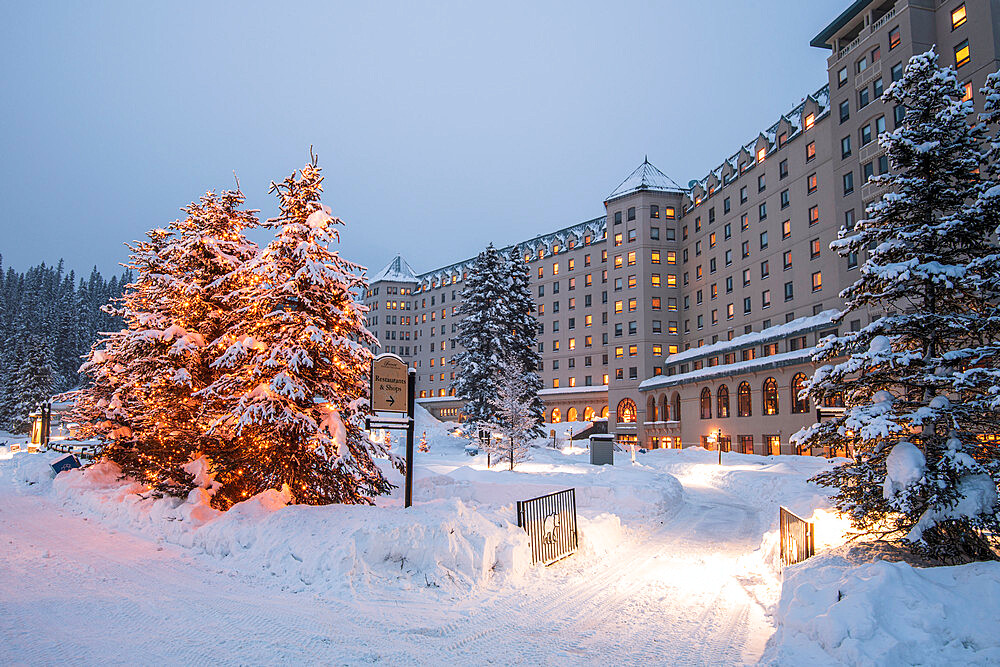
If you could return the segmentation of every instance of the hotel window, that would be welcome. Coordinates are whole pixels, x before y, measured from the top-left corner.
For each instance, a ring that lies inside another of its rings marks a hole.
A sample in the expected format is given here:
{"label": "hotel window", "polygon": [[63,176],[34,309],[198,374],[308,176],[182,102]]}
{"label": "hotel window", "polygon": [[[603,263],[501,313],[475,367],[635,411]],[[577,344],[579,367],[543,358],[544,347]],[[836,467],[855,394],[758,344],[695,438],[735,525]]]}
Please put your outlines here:
{"label": "hotel window", "polygon": [[872,65],[880,60],[880,46],[876,45],[870,53]]}
{"label": "hotel window", "polygon": [[676,251],[667,251],[667,265],[676,265]]}
{"label": "hotel window", "polygon": [[770,294],[770,290],[764,290],[762,293],[762,308],[766,309],[770,307],[771,303]]}
{"label": "hotel window", "polygon": [[732,293],[733,289],[733,276],[727,276],[725,280],[726,284],[726,294]]}
{"label": "hotel window", "polygon": [[593,319],[592,315],[589,314],[585,316],[585,327],[589,327],[592,326]]}
{"label": "hotel window", "polygon": [[716,244],[716,234],[717,233],[713,232],[709,235],[709,240],[710,248],[714,248]]}
{"label": "hotel window", "polygon": [[664,207],[664,217],[667,219],[675,219],[675,209],[672,207]]}
{"label": "hotel window", "polygon": [[637,306],[637,299],[633,298],[632,298],[628,300],[628,308],[629,312],[633,312],[636,310]]}
{"label": "hotel window", "polygon": [[728,223],[724,226],[724,237],[725,241],[730,239],[732,235],[731,229],[731,225],[732,224]]}
{"label": "hotel window", "polygon": [[659,209],[658,205],[652,204],[654,205],[650,205],[650,219],[659,219]]}
{"label": "hotel window", "polygon": [[904,120],[906,111],[905,106],[901,105],[895,105],[893,108],[893,114],[895,127],[899,127],[899,126]]}
{"label": "hotel window", "polygon": [[842,138],[841,143],[842,160],[850,156],[852,152],[851,147],[851,139],[850,135],[849,135]]}
{"label": "hotel window", "polygon": [[[668,334],[675,335],[678,333],[678,325],[677,321],[668,321]],[[658,321],[654,321],[654,333],[659,333],[658,328]]]}
{"label": "hotel window", "polygon": [[538,269],[538,278],[542,278],[544,275],[543,267],[539,266]]}
{"label": "hotel window", "polygon": [[967,13],[965,3],[962,4],[951,12],[951,21],[953,30],[966,23],[967,19]]}
{"label": "hotel window", "polygon": [[817,271],[812,274],[812,291],[815,292],[822,290],[822,277],[821,272]]}
{"label": "hotel window", "polygon": [[963,88],[964,93],[961,99],[963,101],[968,101],[972,100],[973,94],[973,86],[971,81],[964,83]]}
{"label": "hotel window", "polygon": [[624,348],[623,346],[619,346],[615,348],[615,358],[623,358],[624,356]]}
{"label": "hotel window", "polygon": [[741,248],[742,252],[742,257],[745,258],[749,257],[750,253],[749,241],[743,241]]}
{"label": "hotel window", "polygon": [[818,178],[816,172],[807,177],[807,193],[810,194],[814,193],[817,189],[818,185]]}
{"label": "hotel window", "polygon": [[809,225],[811,226],[819,222],[819,215],[818,206],[811,206],[808,213]]}
{"label": "hotel window", "polygon": [[629,207],[627,210],[627,221],[631,221],[635,220],[635,207]]}
{"label": "hotel window", "polygon": [[661,310],[661,297],[651,297],[651,309],[655,311]]}
{"label": "hotel window", "polygon": [[621,211],[617,211],[614,215],[614,224],[620,224],[622,221],[622,215]]}
{"label": "hotel window", "polygon": [[789,238],[791,233],[790,220],[787,220],[782,223],[782,238],[785,239]]}
{"label": "hotel window", "polygon": [[783,254],[783,270],[789,270],[792,266],[792,255],[791,251],[785,251]]}
{"label": "hotel window", "polygon": [[660,237],[659,228],[655,227],[651,227],[650,230],[650,236],[651,240],[659,240]]}
{"label": "hotel window", "polygon": [[703,274],[702,265],[698,265],[695,272],[696,276],[696,280],[700,280],[702,278]]}
{"label": "hotel window", "polygon": [[660,264],[660,251],[654,249],[651,254],[651,264]]}
{"label": "hotel window", "polygon": [[585,275],[585,286],[587,287],[592,286],[592,274],[589,273]]}
{"label": "hotel window", "polygon": [[559,388],[560,381],[558,378],[554,378],[552,382],[552,387],[555,388]]}
{"label": "hotel window", "polygon": [[743,274],[743,286],[749,286],[751,279],[751,273],[750,269],[744,269]]}
{"label": "hotel window", "polygon": [[617,269],[622,268],[623,264],[623,256],[621,255],[616,255],[614,258],[614,267]]}
{"label": "hotel window", "polygon": [[766,154],[766,147],[761,147],[757,152],[757,162],[759,163],[764,161]]}
{"label": "hotel window", "polygon": [[717,326],[719,321],[718,316],[718,310],[714,308],[711,312],[711,322],[713,326]]}
{"label": "hotel window", "polygon": [[853,192],[854,188],[853,170],[843,174],[843,181],[844,197]]}
{"label": "hotel window", "polygon": [[777,140],[777,145],[779,149],[784,146],[787,140],[787,134],[783,132],[778,135]]}
{"label": "hotel window", "polygon": [[856,72],[860,73],[866,70],[868,66],[868,60],[866,55],[856,62]]}
{"label": "hotel window", "polygon": [[899,45],[900,41],[900,29],[898,26],[893,28],[889,31],[889,49],[891,50],[895,48]]}
{"label": "hotel window", "polygon": [[732,265],[733,261],[733,253],[731,249],[727,249],[724,254],[725,265],[728,266]]}
{"label": "hotel window", "polygon": [[569,338],[568,341],[568,349],[571,350],[575,350],[576,346],[576,339],[574,338]]}
{"label": "hotel window", "polygon": [[955,53],[955,62],[956,68],[960,68],[970,61],[970,49],[968,40],[966,39],[956,46],[954,51]]}
{"label": "hotel window", "polygon": [[758,175],[758,192],[763,192],[766,188],[766,183],[765,174]]}
{"label": "hotel window", "polygon": [[734,317],[734,304],[730,302],[727,306],[726,310],[727,314],[727,320],[732,320]]}
{"label": "hotel window", "polygon": [[768,247],[768,235],[767,231],[760,232],[760,249],[763,250]]}
{"label": "hotel window", "polygon": [[667,287],[673,288],[677,288],[677,278],[676,274],[667,274]]}
{"label": "hotel window", "polygon": [[636,275],[629,275],[628,278],[628,288],[631,289],[635,288],[637,284],[637,279]]}
{"label": "hotel window", "polygon": [[761,279],[765,279],[769,277],[769,262],[770,261],[766,260],[760,263],[760,269]]}
{"label": "hotel window", "polygon": [[901,62],[892,66],[890,71],[892,80],[893,82],[897,81],[901,79],[903,74],[903,66]]}
{"label": "hotel window", "polygon": [[759,220],[762,221],[766,219],[767,215],[766,202],[759,203],[758,211],[759,215]]}
{"label": "hotel window", "polygon": [[790,205],[789,192],[787,189],[780,192],[780,205],[781,209],[787,208]]}
{"label": "hotel window", "polygon": [[748,215],[749,214],[745,213],[741,215],[741,229],[744,231],[748,229],[749,225]]}
{"label": "hotel window", "polygon": [[628,266],[634,266],[636,262],[636,251],[629,251],[627,258],[627,262]]}
{"label": "hotel window", "polygon": [[789,301],[794,298],[793,283],[791,282],[786,282],[784,285],[784,297],[785,301]]}
{"label": "hotel window", "polygon": [[627,231],[627,240],[630,244],[631,243],[636,241],[636,229],[632,229]]}
{"label": "hotel window", "polygon": [[874,173],[874,162],[866,162],[862,167],[863,175],[862,182],[866,183],[873,177]]}
{"label": "hotel window", "polygon": [[568,262],[568,270],[573,271],[575,268],[575,259],[569,259]]}
{"label": "hotel window", "polygon": [[718,294],[718,288],[717,283],[713,283],[710,287],[710,298],[714,300],[715,299],[717,298]]}
{"label": "hotel window", "polygon": [[847,67],[842,67],[838,72],[838,88],[846,84],[848,80],[848,72]]}
{"label": "hotel window", "polygon": [[859,91],[858,90],[858,95],[859,101],[858,108],[862,109],[867,106],[870,102],[870,92],[867,86]]}
{"label": "hotel window", "polygon": [[728,197],[724,199],[723,206],[724,214],[728,214],[729,213],[731,209],[730,198]]}
{"label": "hotel window", "polygon": [[884,87],[883,80],[880,76],[873,84],[873,93],[875,98],[881,98],[884,92]]}
{"label": "hotel window", "polygon": [[623,242],[623,237],[622,233],[616,233],[614,236],[614,246],[621,246]]}
{"label": "hotel window", "polygon": [[816,157],[816,146],[814,141],[806,144],[806,160],[809,161]]}
{"label": "hotel window", "polygon": [[879,116],[874,120],[875,130],[876,136],[881,134],[886,131],[886,124],[884,116]]}
{"label": "hotel window", "polygon": [[617,300],[614,304],[614,311],[617,315],[617,313],[622,313],[623,311],[623,301],[621,300]]}
{"label": "hotel window", "polygon": [[811,113],[805,116],[804,123],[804,130],[809,130],[814,126],[815,118],[814,114]]}
{"label": "hotel window", "polygon": [[788,171],[788,162],[786,158],[779,163],[779,179],[783,179],[787,177],[789,172]]}
{"label": "hotel window", "polygon": [[818,239],[813,239],[810,243],[810,249],[811,259],[815,259],[820,256],[821,250],[820,240]]}
{"label": "hotel window", "polygon": [[846,122],[850,117],[849,100],[845,100],[840,103],[839,108],[839,113],[840,123]]}
{"label": "hotel window", "polygon": [[743,310],[744,314],[750,314],[752,307],[752,301],[750,297],[745,297],[744,299]]}
{"label": "hotel window", "polygon": [[637,349],[637,345],[630,345],[629,348],[628,353],[630,357],[634,357],[637,356],[638,351]]}
{"label": "hotel window", "polygon": [[701,222],[701,218],[700,216],[695,218],[695,230],[696,232],[700,231],[702,226]]}
{"label": "hotel window", "polygon": [[559,270],[560,268],[559,263],[554,263],[552,269],[553,276],[554,275],[559,275]]}
{"label": "hotel window", "polygon": [[708,216],[708,220],[709,224],[715,223],[714,222],[716,218],[715,213],[715,208],[713,207],[709,209]]}
{"label": "hotel window", "polygon": [[662,356],[662,347],[663,346],[654,344],[652,347],[652,354],[654,357],[658,357]]}
{"label": "hotel window", "polygon": [[742,186],[740,190],[740,203],[746,203],[748,196],[748,191],[746,186]]}
{"label": "hotel window", "polygon": [[677,311],[677,301],[676,297],[668,297],[667,302],[667,307],[668,311]]}

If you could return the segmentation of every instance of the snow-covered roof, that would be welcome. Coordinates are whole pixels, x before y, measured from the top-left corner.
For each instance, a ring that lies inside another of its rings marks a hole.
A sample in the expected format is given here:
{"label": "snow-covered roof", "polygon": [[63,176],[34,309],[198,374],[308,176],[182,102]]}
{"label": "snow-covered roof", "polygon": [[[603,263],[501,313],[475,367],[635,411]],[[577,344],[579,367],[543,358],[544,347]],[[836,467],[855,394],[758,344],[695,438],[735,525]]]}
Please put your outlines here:
{"label": "snow-covered roof", "polygon": [[829,326],[840,311],[831,308],[816,315],[798,318],[786,323],[769,327],[758,332],[752,332],[738,336],[732,339],[690,349],[669,355],[665,361],[669,364],[692,359],[712,356],[720,353],[753,345],[765,344],[777,340],[799,333],[806,333]]}
{"label": "snow-covered roof", "polygon": [[604,385],[600,385],[596,386],[568,387],[542,389],[538,391],[538,395],[557,395],[564,394],[587,393],[596,393],[607,392],[608,387]]}
{"label": "snow-covered roof", "polygon": [[647,158],[607,197],[606,202],[638,191],[650,191],[669,192],[682,194],[688,191],[680,186],[668,176],[651,164]]}
{"label": "snow-covered roof", "polygon": [[397,254],[391,262],[379,272],[369,279],[369,283],[373,283],[381,281],[408,282],[419,282],[416,274],[401,255]]}
{"label": "snow-covered roof", "polygon": [[758,372],[810,361],[816,350],[815,346],[799,350],[750,360],[704,368],[686,373],[667,376],[661,375],[644,380],[639,386],[639,391],[646,391],[706,380],[721,377],[728,377],[749,372]]}

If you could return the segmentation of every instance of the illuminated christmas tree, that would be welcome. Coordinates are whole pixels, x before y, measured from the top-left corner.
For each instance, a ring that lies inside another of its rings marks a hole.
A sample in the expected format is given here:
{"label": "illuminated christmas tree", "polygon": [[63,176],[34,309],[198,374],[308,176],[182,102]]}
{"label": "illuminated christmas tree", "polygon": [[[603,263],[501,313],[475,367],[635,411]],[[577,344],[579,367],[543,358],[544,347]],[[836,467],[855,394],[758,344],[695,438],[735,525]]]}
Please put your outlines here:
{"label": "illuminated christmas tree", "polygon": [[296,503],[370,503],[373,496],[385,493],[391,488],[373,456],[387,457],[401,470],[404,464],[383,445],[366,438],[361,425],[368,408],[370,347],[377,342],[364,325],[365,308],[354,299],[367,287],[361,267],[346,260],[329,248],[340,241],[337,226],[341,224],[320,201],[323,180],[315,158],[300,171],[270,188],[279,198],[280,216],[267,222],[278,231],[273,241],[239,271],[238,286],[230,293],[230,303],[242,315],[226,335],[227,349],[215,365],[226,372],[209,390],[213,400],[226,407],[212,423],[211,433],[232,437],[235,444],[230,450],[213,454],[217,478],[222,484],[215,497],[217,504],[231,503],[266,489],[288,487]]}
{"label": "illuminated christmas tree", "polygon": [[231,191],[217,195],[210,192],[184,209],[188,217],[147,233],[148,239],[131,247],[130,266],[136,276],[118,305],[107,309],[124,318],[126,327],[95,344],[81,370],[90,381],[87,387],[76,393],[75,417],[80,424],[80,435],[107,441],[102,456],[118,464],[125,474],[165,493],[182,494],[194,487],[194,477],[182,468],[199,453],[207,453],[228,446],[220,434],[207,434],[211,414],[200,392],[222,374],[212,366],[221,353],[220,338],[238,317],[225,299],[233,287],[234,272],[256,255],[256,246],[245,238],[244,230],[258,225],[254,212],[239,209],[245,201],[241,192]]}

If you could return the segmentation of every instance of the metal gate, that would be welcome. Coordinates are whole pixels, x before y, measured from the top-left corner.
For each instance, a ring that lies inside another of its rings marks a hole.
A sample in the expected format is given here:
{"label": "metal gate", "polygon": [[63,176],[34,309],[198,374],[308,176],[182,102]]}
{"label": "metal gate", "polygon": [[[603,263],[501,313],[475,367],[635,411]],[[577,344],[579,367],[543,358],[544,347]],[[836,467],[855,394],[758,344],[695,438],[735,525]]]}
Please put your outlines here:
{"label": "metal gate", "polygon": [[779,507],[779,514],[781,550],[781,560],[786,565],[796,564],[815,554],[815,531],[814,524],[806,521],[783,507]]}
{"label": "metal gate", "polygon": [[575,488],[524,501],[517,501],[517,526],[524,528],[529,536],[533,563],[551,564],[575,552],[578,547],[578,541],[575,499]]}

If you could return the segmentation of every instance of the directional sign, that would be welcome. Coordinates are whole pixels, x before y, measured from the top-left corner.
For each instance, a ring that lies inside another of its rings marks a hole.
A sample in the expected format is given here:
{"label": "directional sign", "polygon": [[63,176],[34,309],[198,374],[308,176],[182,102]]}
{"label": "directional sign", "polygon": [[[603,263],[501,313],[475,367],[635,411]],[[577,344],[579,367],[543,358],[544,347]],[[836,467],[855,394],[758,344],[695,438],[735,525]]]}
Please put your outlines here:
{"label": "directional sign", "polygon": [[372,409],[377,412],[381,411],[407,413],[409,395],[408,371],[407,364],[396,355],[384,354],[372,359],[371,392]]}

